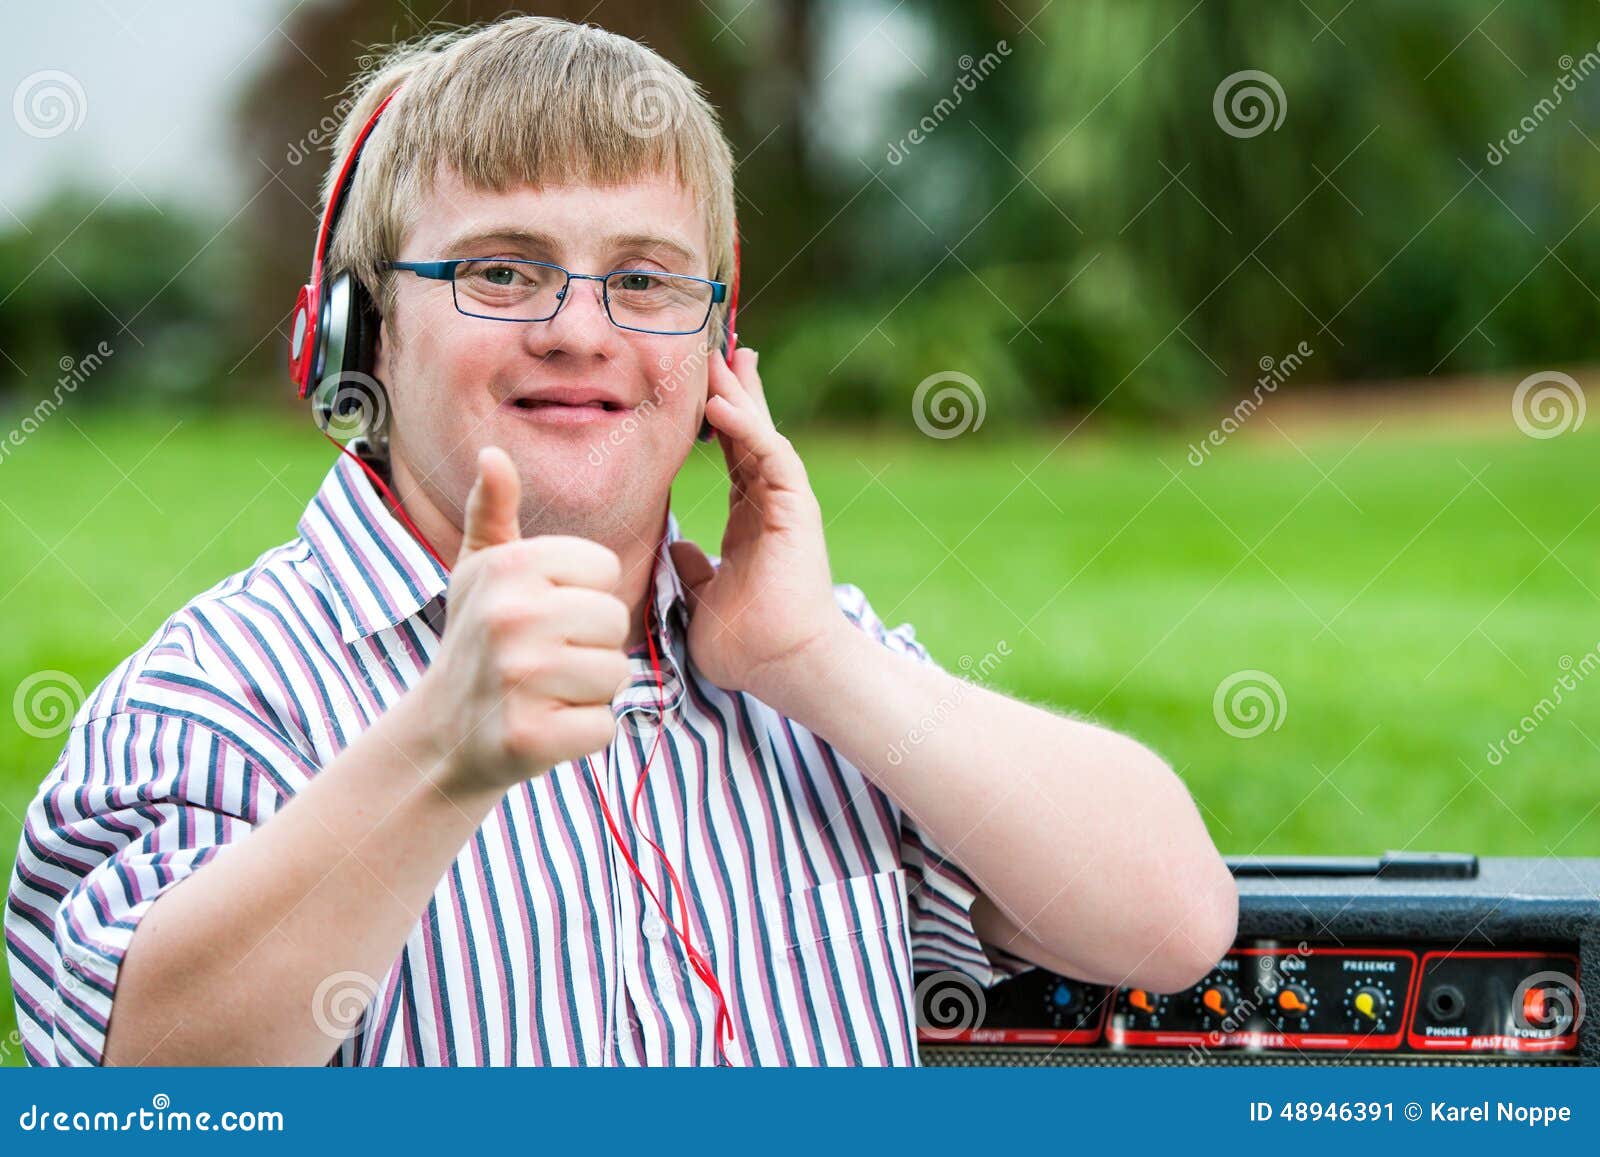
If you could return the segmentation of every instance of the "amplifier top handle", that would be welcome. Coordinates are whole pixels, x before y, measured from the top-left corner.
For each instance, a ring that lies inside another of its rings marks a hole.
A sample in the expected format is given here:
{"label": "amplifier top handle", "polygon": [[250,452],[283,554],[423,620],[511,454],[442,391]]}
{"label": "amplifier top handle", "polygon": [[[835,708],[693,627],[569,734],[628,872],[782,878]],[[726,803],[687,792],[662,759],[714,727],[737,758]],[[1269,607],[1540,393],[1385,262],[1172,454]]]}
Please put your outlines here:
{"label": "amplifier top handle", "polygon": [[1388,851],[1382,857],[1256,856],[1230,857],[1225,860],[1235,877],[1246,876],[1364,876],[1394,879],[1471,879],[1477,877],[1479,869],[1478,856],[1468,853]]}

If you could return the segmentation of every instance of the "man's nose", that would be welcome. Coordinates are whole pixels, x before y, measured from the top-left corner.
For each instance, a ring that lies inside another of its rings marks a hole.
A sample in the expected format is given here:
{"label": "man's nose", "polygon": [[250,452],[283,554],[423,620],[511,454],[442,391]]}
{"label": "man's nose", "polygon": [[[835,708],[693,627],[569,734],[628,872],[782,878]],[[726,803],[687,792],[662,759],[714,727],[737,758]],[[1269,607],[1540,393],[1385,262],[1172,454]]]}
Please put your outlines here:
{"label": "man's nose", "polygon": [[544,357],[560,348],[572,352],[590,353],[604,348],[616,340],[617,335],[604,305],[602,280],[586,278],[570,278],[561,293],[557,312],[546,323],[524,327],[530,331],[528,339],[535,352]]}

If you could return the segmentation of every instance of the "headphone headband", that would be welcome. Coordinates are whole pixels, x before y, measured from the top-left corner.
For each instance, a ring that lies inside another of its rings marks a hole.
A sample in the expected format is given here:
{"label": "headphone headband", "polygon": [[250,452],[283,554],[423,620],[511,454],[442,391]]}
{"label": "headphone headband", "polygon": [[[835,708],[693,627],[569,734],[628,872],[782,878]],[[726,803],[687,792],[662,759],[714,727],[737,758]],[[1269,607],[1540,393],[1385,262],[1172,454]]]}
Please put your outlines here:
{"label": "headphone headband", "polygon": [[359,132],[331,190],[315,242],[310,280],[300,291],[296,302],[289,346],[289,372],[301,399],[306,398],[322,376],[330,328],[336,322],[329,314],[329,296],[324,278],[325,262],[332,235],[353,181],[361,152],[382,115],[399,91],[398,86],[377,107]]}

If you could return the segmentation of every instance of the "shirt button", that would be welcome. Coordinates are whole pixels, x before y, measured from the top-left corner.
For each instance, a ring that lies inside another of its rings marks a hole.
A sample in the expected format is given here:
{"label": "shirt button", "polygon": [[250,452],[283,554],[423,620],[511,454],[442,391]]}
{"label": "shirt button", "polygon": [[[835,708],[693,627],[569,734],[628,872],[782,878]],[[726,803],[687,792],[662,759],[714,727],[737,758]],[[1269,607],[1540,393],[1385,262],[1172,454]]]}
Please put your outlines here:
{"label": "shirt button", "polygon": [[666,933],[666,925],[655,913],[651,913],[645,919],[642,926],[642,930],[645,936],[652,940],[660,940]]}

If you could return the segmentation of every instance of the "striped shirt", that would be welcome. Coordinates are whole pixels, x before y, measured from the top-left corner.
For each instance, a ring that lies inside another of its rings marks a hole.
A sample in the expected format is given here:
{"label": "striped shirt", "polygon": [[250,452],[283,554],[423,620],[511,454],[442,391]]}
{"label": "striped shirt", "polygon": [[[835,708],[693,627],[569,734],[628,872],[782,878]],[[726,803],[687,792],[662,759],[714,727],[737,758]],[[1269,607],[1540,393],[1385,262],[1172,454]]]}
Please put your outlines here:
{"label": "striped shirt", "polygon": [[[299,522],[299,535],[189,602],[100,684],[76,713],[62,754],[29,807],[5,913],[5,937],[24,1049],[34,1065],[100,1064],[121,962],[139,921],[158,896],[266,821],[419,678],[440,646],[447,575],[396,519],[355,463],[341,455]],[[985,986],[1031,965],[977,940],[970,919],[975,883],[832,745],[753,697],[710,685],[686,658],[687,601],[666,545],[680,534],[669,512],[653,585],[662,690],[658,690],[646,645],[629,651],[630,677],[613,702],[618,736],[591,760],[633,858],[681,926],[662,865],[626,815],[650,746],[657,752],[636,810],[642,828],[670,857],[689,900],[689,931],[721,983],[735,1035],[725,1052],[733,1065],[917,1064],[913,976],[953,968]],[[715,1003],[607,832],[589,767],[579,759],[511,788],[450,865],[386,976],[333,975],[318,988],[314,1009],[335,1065],[716,1064]],[[834,593],[848,619],[892,650],[932,663],[909,623],[887,630],[856,585],[835,584]]]}

